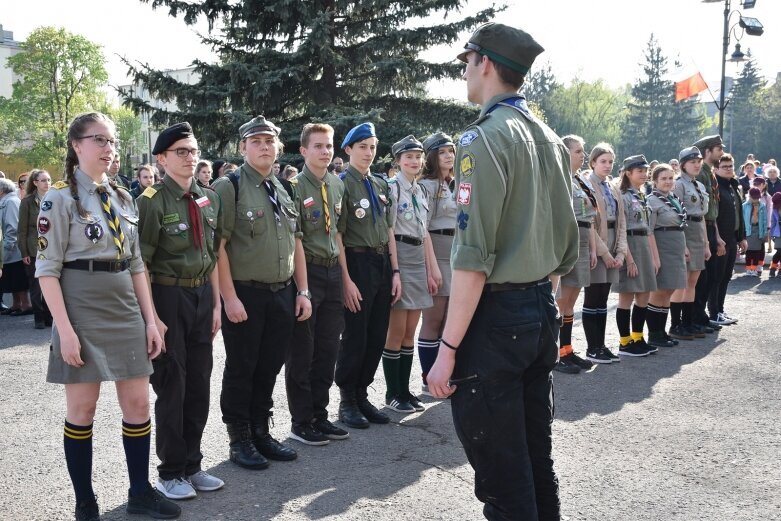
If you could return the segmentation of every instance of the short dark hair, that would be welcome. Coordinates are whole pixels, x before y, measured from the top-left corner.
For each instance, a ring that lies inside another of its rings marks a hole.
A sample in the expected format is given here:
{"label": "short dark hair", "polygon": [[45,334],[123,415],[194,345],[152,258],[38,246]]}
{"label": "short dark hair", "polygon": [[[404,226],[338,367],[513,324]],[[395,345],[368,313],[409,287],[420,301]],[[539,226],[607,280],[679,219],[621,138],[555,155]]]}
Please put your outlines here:
{"label": "short dark hair", "polygon": [[[501,81],[506,84],[511,86],[518,90],[521,88],[525,80],[525,75],[506,66],[488,58],[493,64]],[[476,52],[472,54],[478,58],[473,61],[473,65],[477,65],[482,58],[484,56]]]}

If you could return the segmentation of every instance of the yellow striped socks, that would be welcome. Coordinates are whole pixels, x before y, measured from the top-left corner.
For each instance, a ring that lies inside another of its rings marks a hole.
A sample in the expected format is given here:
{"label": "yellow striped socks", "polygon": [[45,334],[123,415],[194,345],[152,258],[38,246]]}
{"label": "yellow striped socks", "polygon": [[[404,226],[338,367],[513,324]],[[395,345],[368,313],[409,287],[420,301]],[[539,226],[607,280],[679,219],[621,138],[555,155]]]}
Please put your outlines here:
{"label": "yellow striped socks", "polygon": [[151,438],[151,419],[141,424],[132,424],[122,421],[122,437],[127,463],[130,486],[130,494],[134,496],[140,495],[148,488],[149,474],[150,442]]}
{"label": "yellow striped socks", "polygon": [[88,500],[94,500],[94,493],[91,481],[92,474],[93,432],[92,424],[85,426],[74,425],[65,420],[63,443],[67,467],[72,483],[77,503]]}

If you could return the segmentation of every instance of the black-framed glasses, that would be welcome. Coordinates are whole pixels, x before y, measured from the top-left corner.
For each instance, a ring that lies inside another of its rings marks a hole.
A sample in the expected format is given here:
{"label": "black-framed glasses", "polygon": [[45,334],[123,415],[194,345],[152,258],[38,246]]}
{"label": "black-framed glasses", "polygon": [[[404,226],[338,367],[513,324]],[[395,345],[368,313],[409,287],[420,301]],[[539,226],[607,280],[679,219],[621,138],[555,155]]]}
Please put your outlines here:
{"label": "black-framed glasses", "polygon": [[98,146],[103,147],[110,143],[113,148],[117,148],[121,142],[117,139],[110,139],[104,136],[99,134],[90,135],[78,137],[75,139],[92,139]]}
{"label": "black-framed glasses", "polygon": [[191,153],[195,157],[199,157],[200,150],[196,148],[188,148],[180,147],[182,148],[170,149],[166,150],[166,152],[175,152],[178,157],[183,158],[187,158]]}

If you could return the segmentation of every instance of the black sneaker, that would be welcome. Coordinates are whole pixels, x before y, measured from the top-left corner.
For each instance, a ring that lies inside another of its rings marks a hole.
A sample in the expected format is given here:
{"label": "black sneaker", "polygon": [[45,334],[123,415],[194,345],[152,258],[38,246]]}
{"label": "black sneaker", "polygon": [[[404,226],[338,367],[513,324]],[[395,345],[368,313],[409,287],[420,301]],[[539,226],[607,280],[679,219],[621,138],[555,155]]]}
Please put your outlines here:
{"label": "black sneaker", "polygon": [[141,494],[137,496],[132,496],[128,491],[128,501],[126,511],[130,514],[145,514],[156,519],[173,519],[179,517],[181,513],[181,508],[173,502],[167,499],[157,490],[147,483],[145,491]]}
{"label": "black sneaker", "polygon": [[574,352],[569,355],[572,356],[572,361],[579,367],[583,370],[587,370],[593,368],[593,363],[590,361],[580,357]]}
{"label": "black sneaker", "polygon": [[425,407],[421,401],[417,397],[410,393],[407,393],[407,400],[413,407],[417,412],[425,411]]}
{"label": "black sneaker", "polygon": [[667,337],[666,333],[660,333],[656,335],[649,333],[649,337],[647,343],[649,346],[659,348],[666,348],[673,347],[678,344],[672,339]]}
{"label": "black sneaker", "polygon": [[306,423],[304,424],[293,424],[290,433],[290,438],[311,446],[318,446],[327,445],[331,440],[310,423]]}
{"label": "black sneaker", "polygon": [[349,432],[336,426],[327,419],[319,419],[314,422],[314,427],[328,438],[332,440],[341,440],[349,438]]}
{"label": "black sneaker", "polygon": [[673,346],[677,346],[679,345],[679,341],[670,337],[670,335],[665,332],[664,335],[667,341],[672,342]]}
{"label": "black sneaker", "polygon": [[576,364],[572,358],[572,353],[563,357],[561,357],[554,367],[554,370],[566,374],[578,374],[582,369]]}
{"label": "black sneaker", "polygon": [[400,413],[408,414],[416,412],[415,408],[411,405],[408,401],[400,399],[396,397],[386,399],[386,403],[385,407]]}
{"label": "black sneaker", "polygon": [[641,340],[635,340],[634,342],[639,345],[643,348],[650,354],[654,354],[658,352],[658,347],[652,346],[645,341],[644,339],[639,339]]}
{"label": "black sneaker", "polygon": [[707,325],[701,323],[697,323],[692,325],[692,329],[693,331],[705,334],[711,334],[715,332],[715,329]]}
{"label": "black sneaker", "polygon": [[696,338],[705,338],[706,334],[704,330],[701,330],[697,324],[690,324],[682,327]]}
{"label": "black sneaker", "polygon": [[612,358],[606,354],[604,348],[599,348],[594,350],[587,350],[586,358],[594,363],[601,364],[612,364]]}
{"label": "black sneaker", "polygon": [[636,357],[643,357],[648,356],[649,352],[646,348],[637,342],[632,341],[626,345],[621,345],[619,348],[619,355],[625,356]]}
{"label": "black sneaker", "polygon": [[671,328],[668,335],[674,339],[685,340],[694,340],[694,334],[690,331],[683,325],[680,324],[676,326]]}
{"label": "black sneaker", "polygon": [[620,362],[620,357],[616,355],[610,350],[605,346],[601,346],[603,347],[601,348],[606,355],[611,359],[611,362]]}
{"label": "black sneaker", "polygon": [[76,521],[100,521],[99,512],[99,508],[95,496],[91,499],[83,500],[77,503],[75,510],[75,517]]}

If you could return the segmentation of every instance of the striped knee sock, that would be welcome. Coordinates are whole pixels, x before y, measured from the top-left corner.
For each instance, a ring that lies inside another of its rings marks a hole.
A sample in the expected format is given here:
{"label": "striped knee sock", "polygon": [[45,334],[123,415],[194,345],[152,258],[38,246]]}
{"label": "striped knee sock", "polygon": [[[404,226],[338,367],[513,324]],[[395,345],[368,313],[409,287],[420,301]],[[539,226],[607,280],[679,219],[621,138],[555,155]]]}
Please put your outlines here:
{"label": "striped knee sock", "polygon": [[398,382],[399,388],[399,392],[402,396],[406,396],[410,394],[409,387],[409,382],[413,363],[414,351],[414,346],[402,346],[400,351],[399,374]]}
{"label": "striped knee sock", "polygon": [[87,500],[93,500],[95,496],[92,484],[93,425],[81,426],[75,425],[65,421],[63,442],[67,467],[72,483],[77,503]]}
{"label": "striped knee sock", "polygon": [[382,362],[386,383],[386,399],[391,399],[399,395],[399,387],[398,387],[401,357],[400,351],[395,351],[385,348],[382,354]]}
{"label": "striped knee sock", "polygon": [[427,385],[427,375],[435,363],[440,343],[440,339],[428,339],[418,338],[417,344],[419,360],[421,368],[423,383]]}
{"label": "striped knee sock", "polygon": [[657,334],[665,334],[666,330],[666,324],[669,308],[662,306],[656,306],[649,304],[647,308],[646,319],[648,325],[649,335],[652,333]]}
{"label": "striped knee sock", "polygon": [[128,469],[128,473],[130,484],[130,494],[134,496],[140,495],[146,490],[149,485],[149,466],[151,431],[151,419],[141,424],[132,424],[122,421],[122,436]]}

